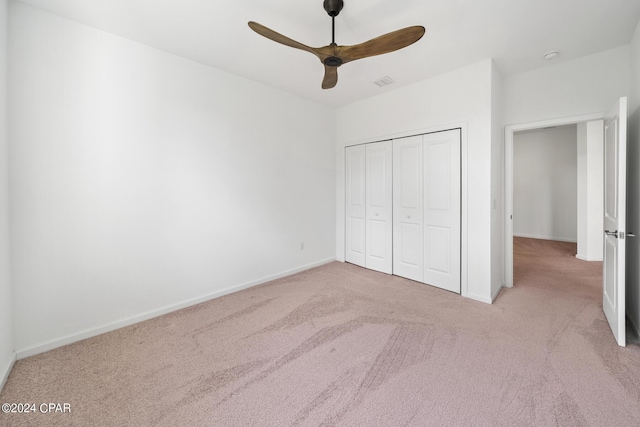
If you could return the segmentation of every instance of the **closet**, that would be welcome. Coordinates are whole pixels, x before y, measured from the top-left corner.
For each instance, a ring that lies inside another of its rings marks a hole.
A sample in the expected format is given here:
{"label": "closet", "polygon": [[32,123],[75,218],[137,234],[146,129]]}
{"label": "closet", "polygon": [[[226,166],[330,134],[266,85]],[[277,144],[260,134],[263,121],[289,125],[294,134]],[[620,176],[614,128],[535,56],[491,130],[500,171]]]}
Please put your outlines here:
{"label": "closet", "polygon": [[446,131],[426,134],[350,147],[346,148],[346,246],[345,261],[367,268],[404,277],[455,292],[460,294],[461,216],[461,135],[460,128]]}

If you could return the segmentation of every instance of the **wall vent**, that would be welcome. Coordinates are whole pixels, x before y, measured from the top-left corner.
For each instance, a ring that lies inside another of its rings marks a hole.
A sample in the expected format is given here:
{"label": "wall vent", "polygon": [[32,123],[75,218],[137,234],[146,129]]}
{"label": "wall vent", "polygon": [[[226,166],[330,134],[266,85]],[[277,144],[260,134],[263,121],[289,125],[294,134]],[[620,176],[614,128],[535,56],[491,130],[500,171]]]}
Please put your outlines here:
{"label": "wall vent", "polygon": [[389,85],[395,83],[395,82],[391,77],[387,76],[386,76],[382,78],[374,82],[374,83],[380,87]]}

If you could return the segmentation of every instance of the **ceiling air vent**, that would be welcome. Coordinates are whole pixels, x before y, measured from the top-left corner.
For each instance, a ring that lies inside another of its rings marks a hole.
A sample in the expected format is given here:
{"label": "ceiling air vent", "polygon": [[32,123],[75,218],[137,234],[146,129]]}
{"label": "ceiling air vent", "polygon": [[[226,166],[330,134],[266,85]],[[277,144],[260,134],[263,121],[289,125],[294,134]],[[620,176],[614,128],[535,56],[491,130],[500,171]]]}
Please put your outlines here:
{"label": "ceiling air vent", "polygon": [[374,83],[380,87],[386,86],[392,84],[396,82],[391,78],[392,77],[386,76],[382,78],[374,82]]}

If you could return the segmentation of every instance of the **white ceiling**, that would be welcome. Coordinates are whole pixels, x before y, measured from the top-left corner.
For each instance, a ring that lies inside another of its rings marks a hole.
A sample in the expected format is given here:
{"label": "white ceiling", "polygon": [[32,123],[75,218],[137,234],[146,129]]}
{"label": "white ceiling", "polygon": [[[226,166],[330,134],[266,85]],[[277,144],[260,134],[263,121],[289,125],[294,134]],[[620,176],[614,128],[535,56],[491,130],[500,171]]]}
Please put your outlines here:
{"label": "white ceiling", "polygon": [[[339,81],[334,89],[324,90],[320,87],[324,71],[318,59],[310,53],[284,46],[264,38],[249,29],[246,22],[253,20],[302,43],[316,47],[327,45],[331,40],[331,20],[323,9],[321,0],[19,0],[25,3],[89,25],[298,95],[331,106],[341,106],[488,58],[493,58],[503,77],[609,49],[629,43],[640,17],[640,0],[628,0],[345,0],[345,7],[336,20],[336,42],[341,45],[357,44],[382,34],[412,25],[423,25],[427,32],[422,40],[403,50],[346,64],[339,69]],[[392,77],[398,83],[381,88],[372,83],[385,75]],[[562,55],[552,62],[543,60],[542,54],[551,50],[560,50]]]}

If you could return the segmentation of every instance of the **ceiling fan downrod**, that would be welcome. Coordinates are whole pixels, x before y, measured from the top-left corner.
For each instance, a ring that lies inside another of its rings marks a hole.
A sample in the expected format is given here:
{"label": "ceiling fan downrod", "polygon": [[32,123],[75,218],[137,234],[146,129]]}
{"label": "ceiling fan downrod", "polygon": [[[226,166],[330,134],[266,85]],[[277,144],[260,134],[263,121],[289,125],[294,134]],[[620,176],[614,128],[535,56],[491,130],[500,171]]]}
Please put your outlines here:
{"label": "ceiling fan downrod", "polygon": [[[340,12],[344,6],[344,0],[324,0],[323,6],[325,10],[332,19],[332,39],[331,46],[337,46],[335,42],[335,18]],[[335,67],[342,65],[343,61],[341,58],[334,56],[330,56],[323,61],[324,65]]]}
{"label": "ceiling fan downrod", "polygon": [[332,16],[332,44],[335,44],[335,16]]}

